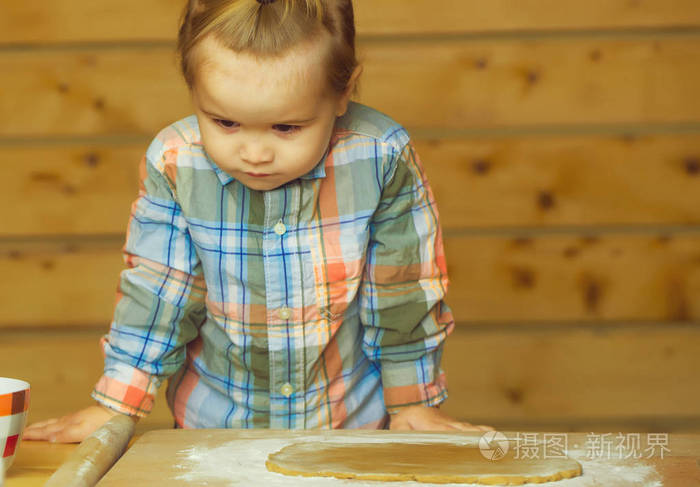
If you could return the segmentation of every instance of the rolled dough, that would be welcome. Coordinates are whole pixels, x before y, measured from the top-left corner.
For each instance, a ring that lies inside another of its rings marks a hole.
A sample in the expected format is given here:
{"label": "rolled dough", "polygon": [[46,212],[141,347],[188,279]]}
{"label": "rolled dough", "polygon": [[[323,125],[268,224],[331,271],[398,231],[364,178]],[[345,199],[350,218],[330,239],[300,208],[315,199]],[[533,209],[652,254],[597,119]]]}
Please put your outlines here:
{"label": "rolled dough", "polygon": [[567,457],[560,458],[518,459],[514,449],[510,449],[502,459],[493,461],[486,459],[481,453],[477,445],[463,445],[445,442],[413,443],[386,442],[382,443],[354,443],[346,444],[319,442],[299,442],[287,446],[269,455],[265,466],[271,471],[288,475],[315,477],[330,477],[379,481],[415,481],[429,483],[477,483],[493,485],[520,485],[526,483],[541,483],[579,476],[582,472],[581,464]]}

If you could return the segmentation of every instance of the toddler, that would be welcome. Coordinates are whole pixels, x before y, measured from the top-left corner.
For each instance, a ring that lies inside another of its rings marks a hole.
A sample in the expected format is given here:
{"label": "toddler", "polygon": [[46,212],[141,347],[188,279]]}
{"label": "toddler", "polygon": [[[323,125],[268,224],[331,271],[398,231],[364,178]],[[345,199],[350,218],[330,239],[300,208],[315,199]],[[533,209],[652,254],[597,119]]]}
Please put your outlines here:
{"label": "toddler", "polygon": [[31,425],[24,438],[67,442],[80,441],[115,414],[143,417],[151,410],[157,389],[168,378],[167,399],[178,428],[361,428],[490,430],[454,420],[436,409],[446,398],[446,380],[439,366],[444,342],[455,322],[443,300],[448,282],[437,210],[430,187],[406,130],[387,116],[350,100],[362,70],[355,56],[355,32],[351,0],[189,0],[177,39],[182,71],[191,93],[195,114],[169,125],[156,136],[142,161],[140,193],[132,208],[124,252],[127,269],[122,273],[111,331],[103,339],[105,369],[92,394],[97,404],[65,417]]}

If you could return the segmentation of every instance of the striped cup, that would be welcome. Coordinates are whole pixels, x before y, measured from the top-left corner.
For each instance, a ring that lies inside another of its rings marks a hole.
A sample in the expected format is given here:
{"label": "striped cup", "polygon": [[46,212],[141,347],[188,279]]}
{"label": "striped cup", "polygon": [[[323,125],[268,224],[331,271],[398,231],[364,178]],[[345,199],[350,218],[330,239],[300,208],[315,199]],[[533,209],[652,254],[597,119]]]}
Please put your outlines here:
{"label": "striped cup", "polygon": [[20,380],[0,377],[0,454],[2,463],[0,465],[0,485],[4,473],[11,465],[20,442],[23,430],[25,426],[30,397],[30,384]]}

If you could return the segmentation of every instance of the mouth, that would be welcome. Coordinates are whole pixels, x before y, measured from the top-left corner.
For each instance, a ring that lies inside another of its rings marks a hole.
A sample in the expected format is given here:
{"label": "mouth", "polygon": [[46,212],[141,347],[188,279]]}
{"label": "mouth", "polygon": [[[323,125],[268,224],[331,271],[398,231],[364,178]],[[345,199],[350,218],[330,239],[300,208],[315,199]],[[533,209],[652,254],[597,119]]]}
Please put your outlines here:
{"label": "mouth", "polygon": [[246,172],[247,175],[253,177],[258,178],[262,178],[266,177],[271,176],[271,174],[263,173],[258,173]]}

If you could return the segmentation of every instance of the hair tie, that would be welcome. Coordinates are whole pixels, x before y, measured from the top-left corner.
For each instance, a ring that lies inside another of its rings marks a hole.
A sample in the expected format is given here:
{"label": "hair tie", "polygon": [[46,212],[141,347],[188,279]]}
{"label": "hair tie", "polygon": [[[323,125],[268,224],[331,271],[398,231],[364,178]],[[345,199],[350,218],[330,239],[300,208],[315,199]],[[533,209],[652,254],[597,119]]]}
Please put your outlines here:
{"label": "hair tie", "polygon": [[273,3],[276,0],[257,0],[261,5],[265,5]]}

